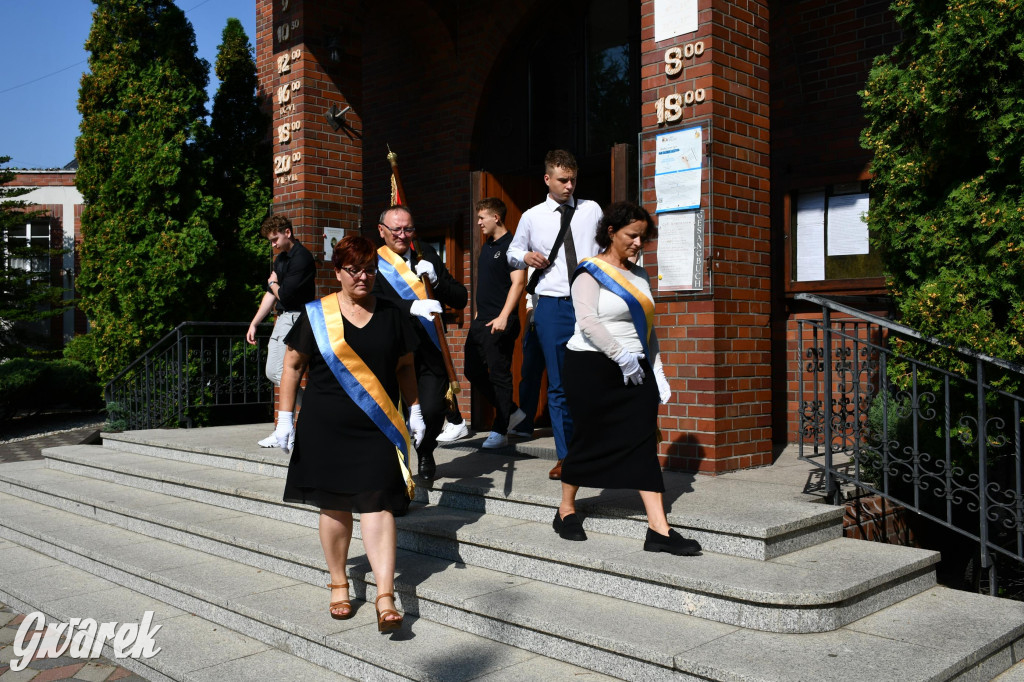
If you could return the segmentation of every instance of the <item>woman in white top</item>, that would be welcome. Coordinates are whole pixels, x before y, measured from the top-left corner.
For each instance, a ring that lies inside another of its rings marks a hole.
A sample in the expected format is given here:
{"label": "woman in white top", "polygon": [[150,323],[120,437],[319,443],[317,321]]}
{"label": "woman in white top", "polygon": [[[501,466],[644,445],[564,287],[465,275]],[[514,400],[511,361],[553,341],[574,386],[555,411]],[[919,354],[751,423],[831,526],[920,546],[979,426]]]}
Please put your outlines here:
{"label": "woman in white top", "polygon": [[562,500],[552,525],[563,539],[581,541],[587,537],[574,505],[579,486],[639,490],[650,523],[643,549],[687,556],[701,552],[697,541],[685,539],[669,527],[663,504],[664,485],[658,456],[657,415],[659,402],[668,403],[672,392],[665,377],[653,325],[654,305],[647,273],[634,262],[644,242],[656,238],[656,228],[647,210],[626,201],[609,205],[595,235],[603,252],[582,262],[574,274],[571,291],[577,321],[575,332],[568,343],[563,373],[567,402],[575,427],[562,470]]}

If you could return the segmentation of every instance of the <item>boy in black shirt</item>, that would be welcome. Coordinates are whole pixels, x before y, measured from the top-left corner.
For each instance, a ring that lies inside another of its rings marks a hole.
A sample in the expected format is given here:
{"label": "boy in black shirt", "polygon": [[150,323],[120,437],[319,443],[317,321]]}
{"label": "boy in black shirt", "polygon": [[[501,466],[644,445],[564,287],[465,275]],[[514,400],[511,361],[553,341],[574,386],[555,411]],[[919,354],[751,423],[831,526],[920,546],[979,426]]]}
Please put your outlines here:
{"label": "boy in black shirt", "polygon": [[[281,215],[271,215],[261,224],[261,234],[278,254],[272,265],[272,271],[266,285],[267,290],[247,331],[246,338],[249,344],[256,344],[256,328],[272,310],[276,310],[276,322],[269,341],[266,366],[266,375],[275,386],[280,386],[286,348],[284,340],[307,303],[316,297],[315,283],[316,263],[311,253],[294,237],[292,225],[289,219]],[[282,443],[276,432],[258,442],[260,447],[279,447],[290,449],[288,442]],[[287,415],[287,422],[291,424],[291,413],[282,413],[279,417]]]}
{"label": "boy in black shirt", "polygon": [[465,351],[465,374],[474,387],[480,390],[496,409],[492,430],[481,447],[489,449],[500,448],[508,445],[507,432],[527,416],[514,405],[511,366],[515,343],[520,331],[518,304],[526,283],[526,271],[512,268],[508,262],[506,251],[513,238],[504,225],[507,208],[499,198],[487,198],[477,202],[477,222],[486,240],[481,248],[478,260],[478,276],[475,289],[476,311],[468,333]]}

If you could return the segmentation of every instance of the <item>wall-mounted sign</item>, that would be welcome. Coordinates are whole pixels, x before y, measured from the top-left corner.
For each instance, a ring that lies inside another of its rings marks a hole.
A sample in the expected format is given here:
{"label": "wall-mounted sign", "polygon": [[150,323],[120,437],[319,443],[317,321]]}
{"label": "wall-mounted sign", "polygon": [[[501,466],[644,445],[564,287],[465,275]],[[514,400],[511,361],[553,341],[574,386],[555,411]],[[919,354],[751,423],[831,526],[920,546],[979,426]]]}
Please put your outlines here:
{"label": "wall-mounted sign", "polygon": [[344,237],[344,230],[341,228],[334,228],[324,227],[324,261],[329,263],[332,259],[334,246]]}
{"label": "wall-mounted sign", "polygon": [[654,173],[657,213],[698,208],[700,203],[703,150],[703,139],[701,126],[696,126],[656,135],[656,160]]}
{"label": "wall-mounted sign", "polygon": [[655,41],[664,41],[682,35],[694,32],[698,29],[698,0],[655,0],[654,4],[655,26]]}
{"label": "wall-mounted sign", "polygon": [[658,222],[657,258],[658,274],[657,286],[660,291],[690,291],[703,289],[704,254],[705,246],[703,211],[686,211],[659,215]]}

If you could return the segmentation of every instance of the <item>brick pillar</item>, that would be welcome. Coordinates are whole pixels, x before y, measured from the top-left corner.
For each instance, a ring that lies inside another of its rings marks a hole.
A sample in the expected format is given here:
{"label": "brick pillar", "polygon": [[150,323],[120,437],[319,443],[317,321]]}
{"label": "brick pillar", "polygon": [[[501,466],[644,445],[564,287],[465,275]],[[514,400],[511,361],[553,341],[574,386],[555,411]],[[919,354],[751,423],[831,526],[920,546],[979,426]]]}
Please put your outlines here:
{"label": "brick pillar", "polygon": [[[294,235],[309,249],[318,263],[317,292],[321,297],[338,286],[328,257],[325,261],[324,228],[342,228],[346,234],[359,234],[362,199],[362,136],[361,105],[362,15],[358,0],[256,0],[256,51],[260,93],[273,118],[271,130],[274,165],[274,212],[287,216],[292,222]],[[343,126],[335,131],[325,114],[334,105],[339,111],[351,106],[341,119]]]}
{"label": "brick pillar", "polygon": [[[668,295],[657,304],[657,324],[668,363],[665,370],[676,392],[673,404],[662,410],[663,453],[667,466],[713,473],[771,463],[770,267],[768,33],[768,2],[701,1],[697,31],[656,43],[654,39],[654,0],[644,0],[642,7],[642,129],[645,134],[689,127],[706,120],[711,124],[710,163],[705,164],[701,206],[708,218],[710,268],[704,273],[712,288],[700,294]],[[658,122],[657,99],[701,91],[703,96],[684,106],[680,120]],[[645,135],[642,199],[649,210],[655,209],[653,136]],[[679,47],[692,56],[683,59],[680,73],[666,74],[666,50]],[[697,42],[702,42],[700,55],[689,52]]]}
{"label": "brick pillar", "polygon": [[[261,94],[273,114],[272,135],[274,162],[274,210],[291,218],[298,238],[319,260],[318,291],[325,292],[337,286],[331,267],[323,261],[324,227],[342,228],[348,233],[358,234],[362,203],[361,38],[361,4],[355,0],[341,0],[329,3],[318,0],[257,0],[257,63]],[[335,104],[339,110],[352,106],[343,116],[343,127],[335,131],[325,114]]]}

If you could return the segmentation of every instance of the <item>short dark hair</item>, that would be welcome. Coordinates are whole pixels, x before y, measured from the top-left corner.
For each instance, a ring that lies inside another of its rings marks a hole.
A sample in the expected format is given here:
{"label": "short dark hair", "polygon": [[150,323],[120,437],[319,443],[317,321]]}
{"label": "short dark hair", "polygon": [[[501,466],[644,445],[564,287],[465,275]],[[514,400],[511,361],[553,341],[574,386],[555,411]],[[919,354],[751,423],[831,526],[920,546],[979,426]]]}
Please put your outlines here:
{"label": "short dark hair", "polygon": [[544,161],[545,165],[545,173],[550,174],[557,166],[573,172],[574,174],[578,174],[578,165],[576,159],[570,152],[561,149],[557,149],[548,152],[545,157]]}
{"label": "short dark hair", "polygon": [[411,211],[407,206],[398,204],[390,206],[381,213],[379,219],[379,224],[386,224],[385,221],[386,216],[389,212],[396,211],[401,211],[406,213],[410,219],[413,219],[413,215]]}
{"label": "short dark hair", "polygon": [[598,245],[603,249],[607,249],[611,244],[610,228],[613,233],[636,221],[646,222],[646,230],[642,241],[646,243],[657,238],[657,229],[650,214],[643,207],[631,202],[623,201],[611,204],[607,207],[599,224],[595,238]]}
{"label": "short dark hair", "polygon": [[352,266],[356,268],[369,268],[372,264],[375,270],[377,252],[376,248],[370,240],[364,237],[356,235],[350,235],[344,237],[336,243],[332,255],[332,263],[336,272],[344,266]]}
{"label": "short dark hair", "polygon": [[268,238],[273,234],[279,232],[283,233],[285,229],[293,233],[293,229],[291,221],[283,215],[275,214],[266,218],[261,225],[260,233],[264,238]]}
{"label": "short dark hair", "polygon": [[506,204],[499,198],[495,197],[488,197],[477,201],[476,208],[477,212],[486,210],[495,213],[503,224],[505,220],[507,211]]}

